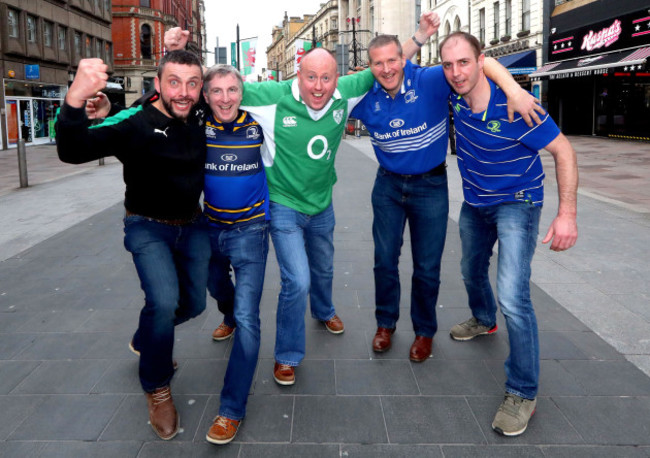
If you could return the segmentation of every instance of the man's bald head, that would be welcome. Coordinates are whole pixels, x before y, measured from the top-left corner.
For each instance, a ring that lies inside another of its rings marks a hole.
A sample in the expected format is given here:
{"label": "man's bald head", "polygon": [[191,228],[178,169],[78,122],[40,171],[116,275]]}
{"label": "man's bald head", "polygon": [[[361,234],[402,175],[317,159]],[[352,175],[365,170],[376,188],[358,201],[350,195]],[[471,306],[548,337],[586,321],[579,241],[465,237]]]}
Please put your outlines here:
{"label": "man's bald head", "polygon": [[309,107],[315,110],[319,110],[325,107],[332,97],[336,89],[338,76],[335,56],[329,51],[323,48],[316,48],[307,52],[302,58],[300,64],[300,69],[297,76],[300,95],[304,103]]}

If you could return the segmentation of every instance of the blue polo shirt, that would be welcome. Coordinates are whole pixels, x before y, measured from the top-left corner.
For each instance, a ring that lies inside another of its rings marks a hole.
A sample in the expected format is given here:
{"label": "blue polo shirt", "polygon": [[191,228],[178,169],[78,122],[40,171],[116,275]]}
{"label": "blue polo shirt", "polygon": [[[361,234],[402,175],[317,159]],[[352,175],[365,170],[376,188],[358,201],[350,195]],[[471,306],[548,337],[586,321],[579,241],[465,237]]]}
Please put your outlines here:
{"label": "blue polo shirt", "polygon": [[488,107],[484,112],[472,113],[468,105],[461,96],[454,94],[449,98],[452,102],[456,132],[458,167],[463,181],[464,200],[471,206],[485,206],[508,202],[527,202],[539,206],[543,204],[543,184],[544,174],[540,157],[538,151],[548,145],[560,134],[560,130],[548,113],[542,117],[542,124],[528,127],[523,119],[517,113],[513,123],[508,122],[506,95],[494,82],[488,79],[490,87],[491,95]]}
{"label": "blue polo shirt", "polygon": [[448,141],[448,100],[451,90],[445,78],[441,67],[422,68],[407,61],[404,70],[404,78],[402,87],[393,100],[376,80],[373,87],[351,113],[352,117],[360,119],[369,131],[372,144],[379,163],[384,168],[392,172],[402,174],[419,174],[427,172],[445,161]]}

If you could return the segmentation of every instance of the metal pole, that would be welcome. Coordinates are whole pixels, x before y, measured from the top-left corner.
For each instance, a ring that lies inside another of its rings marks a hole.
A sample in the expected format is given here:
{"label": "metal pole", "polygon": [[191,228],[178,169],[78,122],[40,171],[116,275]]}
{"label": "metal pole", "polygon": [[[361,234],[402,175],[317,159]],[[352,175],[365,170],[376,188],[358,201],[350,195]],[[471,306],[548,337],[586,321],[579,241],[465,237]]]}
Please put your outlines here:
{"label": "metal pole", "polygon": [[21,138],[18,141],[18,149],[17,147],[18,161],[19,173],[20,187],[24,188],[28,187],[28,180],[26,159],[26,155],[25,140]]}
{"label": "metal pole", "polygon": [[355,24],[356,18],[352,18],[352,24],[353,44],[353,51],[354,67],[355,71],[358,65],[357,56],[357,50],[356,35]]}
{"label": "metal pole", "polygon": [[236,32],[236,44],[237,50],[236,48],[237,60],[237,70],[241,72],[240,63],[240,41],[239,26],[237,23]]}

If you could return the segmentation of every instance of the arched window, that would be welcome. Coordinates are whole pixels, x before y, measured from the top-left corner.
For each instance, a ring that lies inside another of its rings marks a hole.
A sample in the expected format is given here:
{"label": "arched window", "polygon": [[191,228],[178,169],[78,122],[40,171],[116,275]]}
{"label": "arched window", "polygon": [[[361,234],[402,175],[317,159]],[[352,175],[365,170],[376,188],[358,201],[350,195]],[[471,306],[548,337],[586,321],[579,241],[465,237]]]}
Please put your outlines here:
{"label": "arched window", "polygon": [[444,30],[445,32],[445,36],[446,36],[450,35],[451,31],[451,27],[449,21],[446,21]]}
{"label": "arched window", "polygon": [[141,54],[143,59],[152,59],[152,38],[151,27],[147,24],[143,24],[141,27],[140,41],[141,49]]}
{"label": "arched window", "polygon": [[454,21],[454,31],[460,31],[461,27],[460,19],[457,15]]}

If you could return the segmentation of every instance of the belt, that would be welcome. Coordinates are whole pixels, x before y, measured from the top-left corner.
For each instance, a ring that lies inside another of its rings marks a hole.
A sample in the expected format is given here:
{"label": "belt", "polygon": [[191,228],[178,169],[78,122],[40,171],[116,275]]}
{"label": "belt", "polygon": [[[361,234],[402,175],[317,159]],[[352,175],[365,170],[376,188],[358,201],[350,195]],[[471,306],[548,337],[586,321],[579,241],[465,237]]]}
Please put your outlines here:
{"label": "belt", "polygon": [[381,168],[386,174],[400,178],[408,179],[415,178],[426,178],[428,177],[444,175],[446,170],[446,162],[442,162],[442,163],[430,170],[421,174],[401,174],[390,171],[382,167]]}
{"label": "belt", "polygon": [[163,224],[174,226],[180,226],[190,224],[196,221],[197,217],[201,215],[201,210],[198,206],[193,215],[189,218],[169,219],[165,219],[155,218],[139,214],[132,212],[127,209],[125,212],[126,216],[140,216],[149,220]]}

